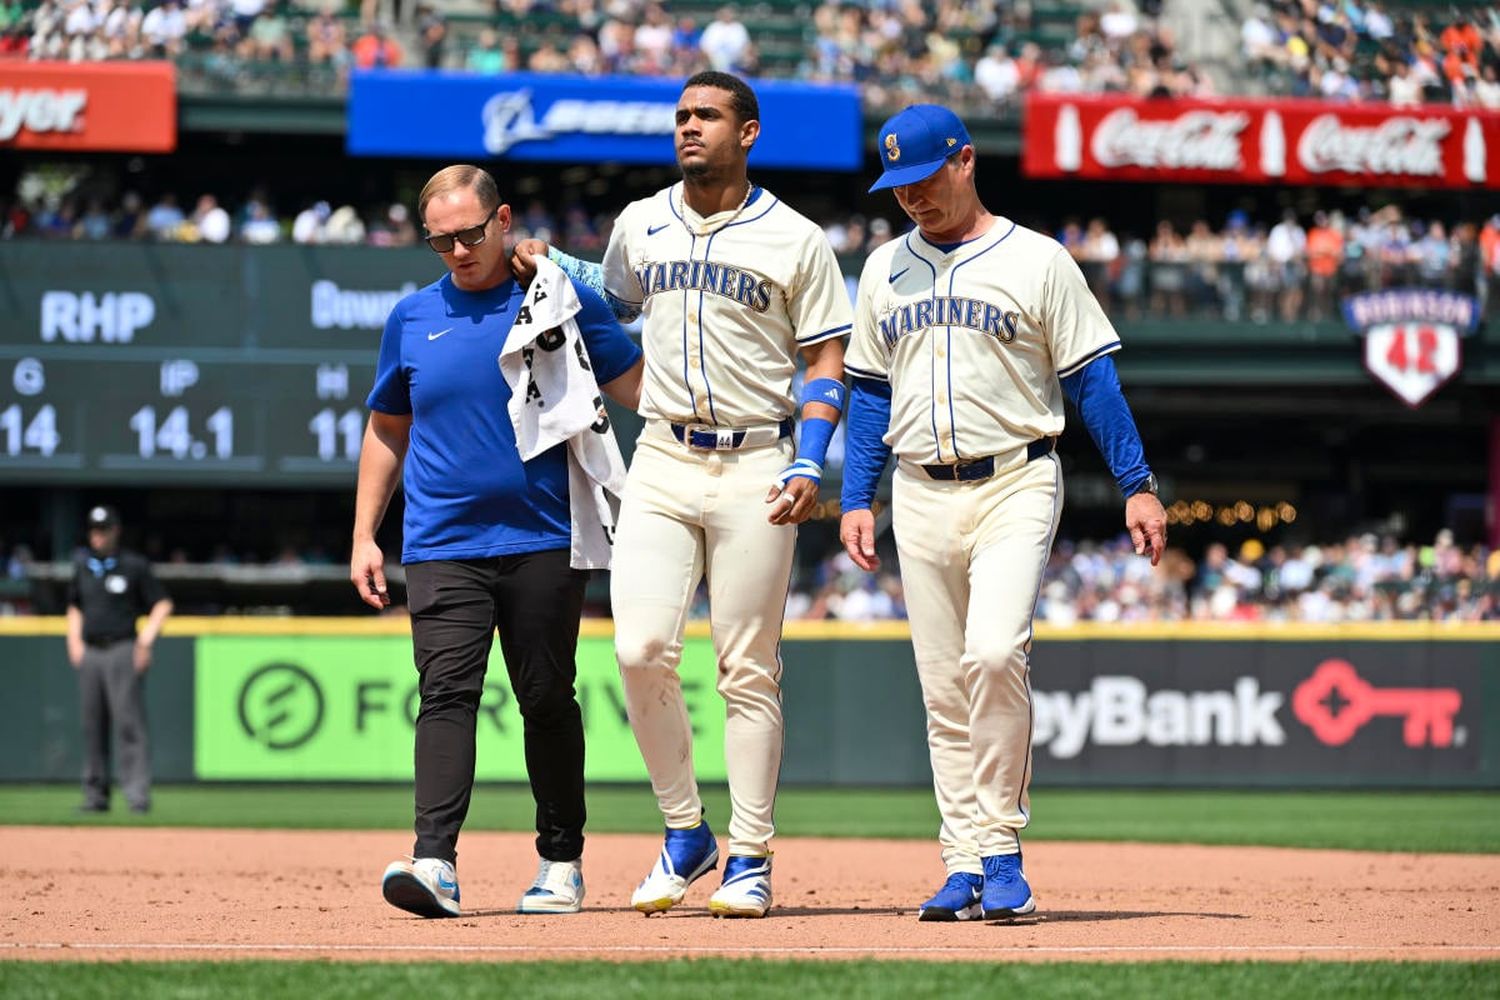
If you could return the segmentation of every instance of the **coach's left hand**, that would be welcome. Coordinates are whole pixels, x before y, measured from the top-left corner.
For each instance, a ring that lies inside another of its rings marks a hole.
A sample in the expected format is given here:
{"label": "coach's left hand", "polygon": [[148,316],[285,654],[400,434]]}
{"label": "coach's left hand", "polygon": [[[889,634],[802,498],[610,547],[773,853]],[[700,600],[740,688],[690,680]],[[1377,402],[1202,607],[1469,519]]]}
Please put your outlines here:
{"label": "coach's left hand", "polygon": [[1158,565],[1166,544],[1166,528],[1165,511],[1158,497],[1154,493],[1138,492],[1126,501],[1125,517],[1126,525],[1130,533],[1136,554],[1141,555],[1149,554],[1152,567]]}

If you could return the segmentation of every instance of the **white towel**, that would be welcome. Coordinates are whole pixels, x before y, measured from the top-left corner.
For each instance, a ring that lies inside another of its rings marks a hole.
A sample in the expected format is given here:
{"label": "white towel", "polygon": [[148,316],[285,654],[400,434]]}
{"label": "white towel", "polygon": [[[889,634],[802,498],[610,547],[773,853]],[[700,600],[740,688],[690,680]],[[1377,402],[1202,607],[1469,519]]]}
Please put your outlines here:
{"label": "white towel", "polygon": [[539,257],[534,277],[497,361],[512,394],[508,409],[522,461],[529,460],[564,441],[568,443],[571,528],[571,566],[576,569],[608,569],[626,471],[575,317],[582,306],[568,277],[554,263]]}

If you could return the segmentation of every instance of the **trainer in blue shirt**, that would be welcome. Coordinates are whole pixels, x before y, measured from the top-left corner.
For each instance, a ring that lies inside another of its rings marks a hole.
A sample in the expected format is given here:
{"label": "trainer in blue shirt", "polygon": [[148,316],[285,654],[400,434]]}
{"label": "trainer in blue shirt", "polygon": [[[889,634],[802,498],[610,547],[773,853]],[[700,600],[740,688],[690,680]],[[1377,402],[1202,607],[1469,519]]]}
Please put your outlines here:
{"label": "trainer in blue shirt", "polygon": [[[397,303],[384,330],[358,475],[350,576],[364,601],[377,609],[389,605],[381,551],[373,538],[400,479],[405,495],[403,554],[420,702],[415,735],[415,846],[412,859],[391,863],[383,878],[383,897],[397,907],[432,918],[460,914],[455,845],[469,806],[474,778],[477,712],[496,630],[524,726],[525,755],[536,808],[540,870],[519,904],[519,912],[577,912],[583,900],[583,727],[574,689],[576,648],[587,573],[570,568],[570,525],[566,445],[522,463],[507,408],[511,394],[497,360],[525,293],[510,271],[506,240],[512,217],[491,176],[479,167],[460,165],[439,170],[421,191],[418,207],[430,247],[441,256],[450,273]],[[575,285],[583,309],[575,318],[603,393],[633,410],[639,399],[643,356],[596,293]]]}

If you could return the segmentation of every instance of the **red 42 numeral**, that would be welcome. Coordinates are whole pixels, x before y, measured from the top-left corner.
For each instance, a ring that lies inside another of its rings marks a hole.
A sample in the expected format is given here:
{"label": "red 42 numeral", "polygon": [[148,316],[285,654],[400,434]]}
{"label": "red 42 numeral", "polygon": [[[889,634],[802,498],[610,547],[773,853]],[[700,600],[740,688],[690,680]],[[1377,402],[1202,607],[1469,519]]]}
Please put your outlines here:
{"label": "red 42 numeral", "polygon": [[1387,361],[1396,371],[1407,372],[1414,363],[1417,372],[1421,374],[1432,374],[1435,370],[1434,357],[1437,351],[1438,341],[1435,331],[1429,327],[1423,326],[1415,330],[1415,357],[1408,349],[1407,343],[1409,330],[1403,327],[1396,330],[1386,356]]}

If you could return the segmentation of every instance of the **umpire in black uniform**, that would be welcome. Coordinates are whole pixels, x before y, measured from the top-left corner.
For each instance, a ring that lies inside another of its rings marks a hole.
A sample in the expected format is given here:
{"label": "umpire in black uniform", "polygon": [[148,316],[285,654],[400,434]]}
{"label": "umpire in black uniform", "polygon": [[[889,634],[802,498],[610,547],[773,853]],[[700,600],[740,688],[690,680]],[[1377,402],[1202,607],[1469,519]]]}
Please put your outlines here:
{"label": "umpire in black uniform", "polygon": [[[151,662],[153,645],[174,605],[143,555],[119,549],[120,520],[113,507],[92,507],[87,518],[89,550],[77,555],[68,592],[67,645],[69,659],[79,678],[82,731],[84,740],[82,812],[106,812],[110,802],[109,744],[112,727],[115,740],[115,773],[131,812],[144,813],[150,808],[150,770],[144,706],[144,675]],[[144,629],[137,635],[136,620],[142,613],[148,616]]]}

